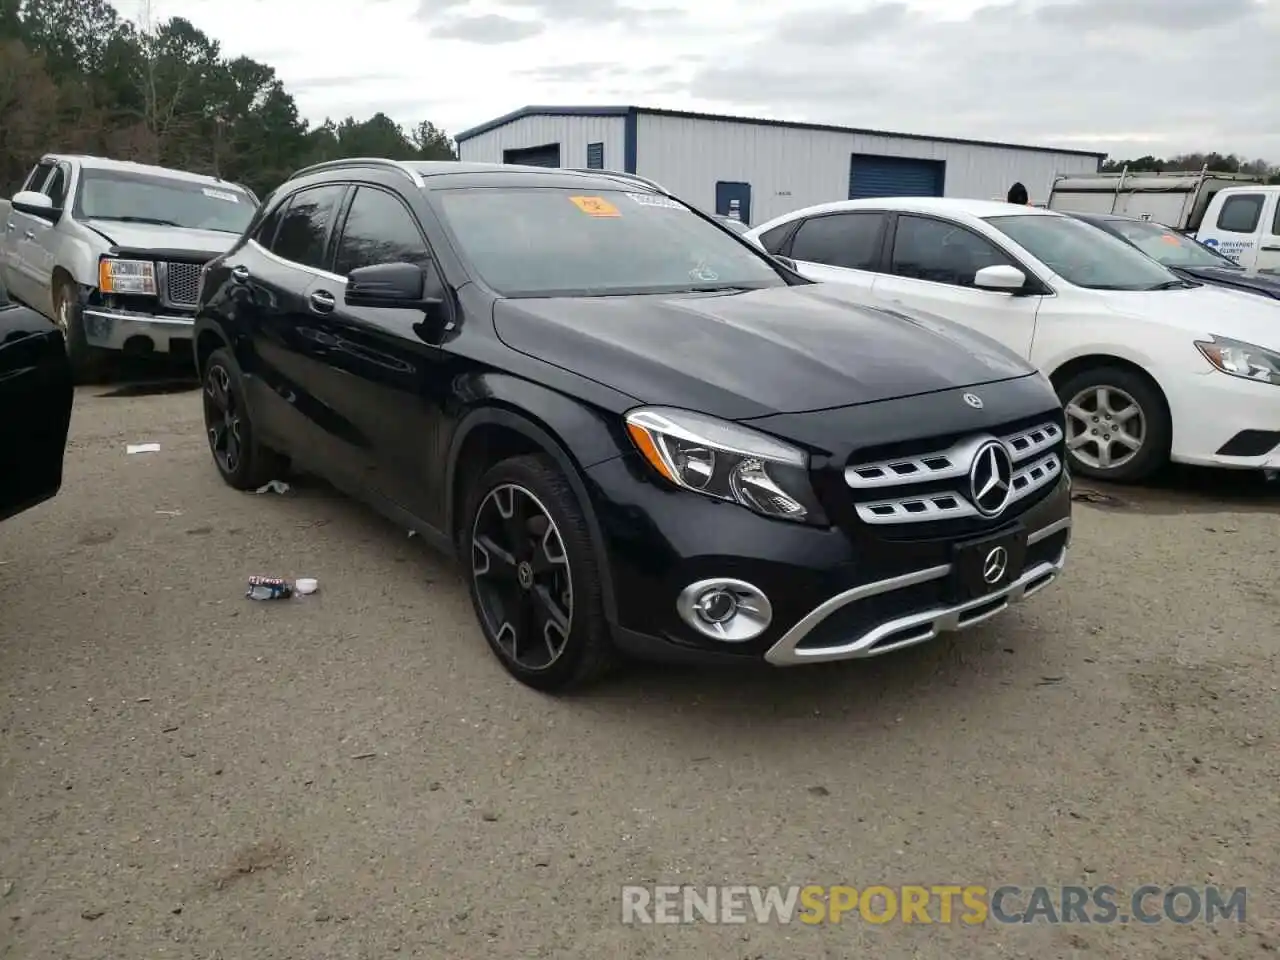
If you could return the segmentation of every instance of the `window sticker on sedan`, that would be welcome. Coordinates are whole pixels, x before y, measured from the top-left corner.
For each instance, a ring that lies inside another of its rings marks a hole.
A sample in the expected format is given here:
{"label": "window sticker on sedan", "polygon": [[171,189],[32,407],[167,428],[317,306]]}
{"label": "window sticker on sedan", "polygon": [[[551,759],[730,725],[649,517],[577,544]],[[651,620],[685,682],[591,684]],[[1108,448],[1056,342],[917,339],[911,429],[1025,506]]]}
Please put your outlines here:
{"label": "window sticker on sedan", "polygon": [[685,210],[688,209],[671,198],[654,194],[628,193],[625,195],[638,205],[670,209]]}
{"label": "window sticker on sedan", "polygon": [[206,196],[212,198],[235,203],[239,203],[239,198],[235,193],[207,188],[202,188],[202,193]]}
{"label": "window sticker on sedan", "polygon": [[612,204],[600,197],[580,196],[570,196],[569,200],[584,213],[592,217],[605,218],[616,218],[621,216],[620,211]]}

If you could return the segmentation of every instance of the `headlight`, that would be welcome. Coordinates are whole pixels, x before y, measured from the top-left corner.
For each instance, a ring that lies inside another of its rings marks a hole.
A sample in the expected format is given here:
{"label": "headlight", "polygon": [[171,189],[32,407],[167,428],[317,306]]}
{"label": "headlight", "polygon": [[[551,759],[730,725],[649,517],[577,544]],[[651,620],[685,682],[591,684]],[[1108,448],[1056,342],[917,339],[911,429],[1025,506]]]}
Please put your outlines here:
{"label": "headlight", "polygon": [[99,282],[99,291],[104,294],[133,294],[156,295],[155,266],[151,261],[104,259],[100,261]]}
{"label": "headlight", "polygon": [[1260,382],[1280,385],[1280,354],[1255,345],[1213,335],[1210,341],[1196,341],[1195,345],[1210,363],[1220,371],[1235,376]]}
{"label": "headlight", "polygon": [[631,411],[624,417],[630,434],[641,454],[654,470],[675,485],[700,494],[741,505],[768,517],[826,524],[808,479],[808,456],[804,451],[757,431],[704,415],[664,407],[645,407]]}

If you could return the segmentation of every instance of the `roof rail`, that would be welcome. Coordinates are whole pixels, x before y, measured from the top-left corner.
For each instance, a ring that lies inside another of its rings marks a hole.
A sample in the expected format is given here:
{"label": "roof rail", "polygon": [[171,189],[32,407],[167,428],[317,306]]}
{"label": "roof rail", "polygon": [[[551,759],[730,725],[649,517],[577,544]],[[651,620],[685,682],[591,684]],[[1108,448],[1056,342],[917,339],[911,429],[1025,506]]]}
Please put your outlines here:
{"label": "roof rail", "polygon": [[669,191],[656,182],[636,174],[599,168],[562,168],[572,172],[578,172],[596,175],[638,183],[648,186],[664,194],[669,195]]}
{"label": "roof rail", "polygon": [[417,187],[424,187],[424,182],[419,173],[400,161],[384,158],[362,157],[353,157],[320,162],[295,171],[289,178],[291,180],[306,175],[327,170],[333,170],[351,167],[364,167],[373,166],[395,171],[404,175]]}

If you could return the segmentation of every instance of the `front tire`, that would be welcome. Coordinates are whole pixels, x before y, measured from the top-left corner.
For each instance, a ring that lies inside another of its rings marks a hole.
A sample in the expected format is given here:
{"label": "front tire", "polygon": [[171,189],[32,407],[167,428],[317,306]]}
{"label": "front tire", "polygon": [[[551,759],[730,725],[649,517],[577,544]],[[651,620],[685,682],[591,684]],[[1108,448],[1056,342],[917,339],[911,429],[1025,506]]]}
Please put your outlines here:
{"label": "front tire", "polygon": [[553,462],[538,454],[505,459],[485,472],[469,493],[460,544],[474,608],[487,642],[507,671],[524,685],[547,692],[564,692],[589,685],[607,673],[616,660],[601,599],[600,568],[582,509],[570,485]]}
{"label": "front tire", "polygon": [[1130,370],[1116,367],[1098,367],[1077,373],[1062,384],[1058,392],[1064,407],[1067,431],[1066,443],[1071,473],[1099,480],[1120,483],[1136,483],[1150,478],[1168,463],[1172,431],[1170,416],[1163,396],[1148,379]]}
{"label": "front tire", "polygon": [[53,294],[54,316],[55,322],[62,330],[75,384],[98,384],[104,377],[110,352],[93,346],[88,343],[84,327],[83,309],[74,282],[64,278],[57,281]]}
{"label": "front tire", "polygon": [[212,352],[205,363],[202,378],[202,400],[205,428],[214,462],[222,479],[233,488],[240,490],[255,490],[271,480],[283,476],[285,463],[279,454],[263,445],[257,440],[245,400],[244,381],[228,350],[221,348]]}

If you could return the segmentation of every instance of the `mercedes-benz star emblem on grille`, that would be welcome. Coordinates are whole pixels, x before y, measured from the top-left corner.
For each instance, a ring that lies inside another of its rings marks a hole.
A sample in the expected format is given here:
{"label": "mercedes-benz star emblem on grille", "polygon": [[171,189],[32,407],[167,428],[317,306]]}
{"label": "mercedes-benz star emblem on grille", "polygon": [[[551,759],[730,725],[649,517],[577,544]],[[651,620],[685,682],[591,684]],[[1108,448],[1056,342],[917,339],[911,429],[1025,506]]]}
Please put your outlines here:
{"label": "mercedes-benz star emblem on grille", "polygon": [[982,445],[975,456],[970,471],[970,493],[972,501],[982,515],[989,518],[999,516],[1007,506],[1012,494],[1012,459],[1002,443],[992,440]]}
{"label": "mercedes-benz star emblem on grille", "polygon": [[975,394],[971,393],[964,393],[963,398],[964,402],[974,409],[981,409],[985,406],[983,400]]}
{"label": "mercedes-benz star emblem on grille", "polygon": [[984,559],[982,573],[984,582],[989,585],[993,585],[999,582],[1004,576],[1007,570],[1009,557],[1006,548],[999,546],[991,550]]}

